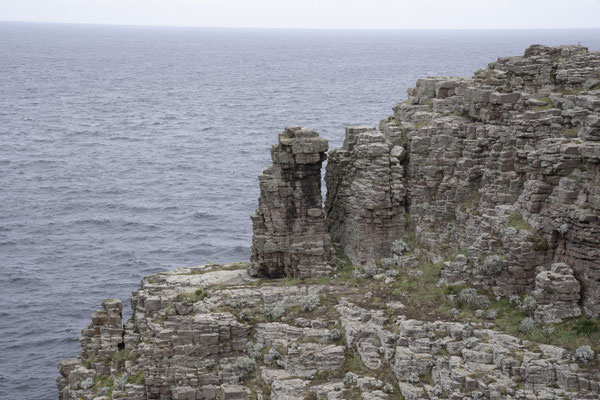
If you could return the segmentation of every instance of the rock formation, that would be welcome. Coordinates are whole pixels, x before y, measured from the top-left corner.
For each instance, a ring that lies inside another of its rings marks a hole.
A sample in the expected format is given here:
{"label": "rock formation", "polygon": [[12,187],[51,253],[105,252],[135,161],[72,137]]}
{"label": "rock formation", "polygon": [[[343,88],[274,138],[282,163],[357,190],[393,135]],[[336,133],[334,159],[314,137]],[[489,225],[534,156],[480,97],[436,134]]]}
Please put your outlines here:
{"label": "rock formation", "polygon": [[537,307],[535,311],[536,320],[547,323],[556,322],[560,322],[565,319],[573,317],[577,317],[581,315],[581,310],[579,305],[580,297],[580,284],[573,275],[573,270],[567,265],[563,263],[556,263],[552,265],[550,270],[542,271],[537,274],[536,279],[535,289],[533,293],[537,303]]}
{"label": "rock formation", "polygon": [[402,182],[404,171],[402,164],[406,157],[406,150],[401,146],[393,146],[381,132],[372,127],[348,127],[346,131],[346,136],[343,147],[330,152],[326,175],[327,193],[326,206],[328,227],[333,241],[338,242],[353,262],[360,264],[389,255],[392,243],[403,235],[405,230],[405,202],[406,190]]}
{"label": "rock formation", "polygon": [[259,178],[260,188],[259,206],[252,218],[254,232],[251,253],[251,275],[275,278],[284,277],[306,277],[327,275],[332,271],[331,262],[331,242],[326,226],[321,193],[321,167],[326,158],[328,142],[313,131],[296,127],[288,127],[279,137],[278,144],[273,146],[271,150],[273,165],[265,170]]}
{"label": "rock formation", "polygon": [[[407,188],[406,211],[411,217],[419,243],[429,250],[429,256],[435,259],[448,248],[460,250],[468,259],[468,267],[463,270],[461,277],[500,296],[525,293],[534,287],[537,266],[560,262],[569,264],[582,287],[582,305],[587,315],[600,316],[600,143],[598,135],[600,108],[600,53],[591,53],[581,46],[548,47],[533,45],[520,57],[502,58],[476,73],[473,78],[430,78],[418,80],[415,88],[410,88],[408,99],[394,107],[394,116],[382,121],[379,127],[392,144],[404,146],[409,153],[402,184]],[[498,254],[502,259],[501,268],[485,268],[485,260]]]}
{"label": "rock formation", "polygon": [[[372,127],[348,127],[343,148],[331,152],[325,180],[328,188],[325,210],[322,206],[320,170],[328,143],[313,131],[288,127],[271,150],[273,165],[261,174],[259,208],[252,218],[254,231],[251,264],[206,265],[145,276],[140,289],[132,295],[133,317],[121,327],[121,303],[109,298],[82,335],[80,357],[60,362],[58,383],[61,400],[158,399],[437,399],[597,399],[600,395],[600,321],[600,55],[580,46],[549,47],[533,45],[520,57],[501,58],[470,78],[430,78],[418,80],[407,100],[394,106],[394,115],[381,121],[379,130]],[[349,256],[332,258],[332,239]]]}

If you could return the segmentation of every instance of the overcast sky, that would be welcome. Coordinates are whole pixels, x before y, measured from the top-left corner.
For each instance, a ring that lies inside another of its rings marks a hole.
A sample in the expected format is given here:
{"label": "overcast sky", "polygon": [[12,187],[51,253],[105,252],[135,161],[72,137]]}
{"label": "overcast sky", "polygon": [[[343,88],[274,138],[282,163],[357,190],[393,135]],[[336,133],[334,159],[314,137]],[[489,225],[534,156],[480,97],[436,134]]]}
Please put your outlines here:
{"label": "overcast sky", "polygon": [[351,28],[370,29],[374,28],[409,29],[553,28],[600,28],[600,0],[415,0],[411,1],[399,0],[0,0],[0,20],[142,25],[221,27],[333,28]]}

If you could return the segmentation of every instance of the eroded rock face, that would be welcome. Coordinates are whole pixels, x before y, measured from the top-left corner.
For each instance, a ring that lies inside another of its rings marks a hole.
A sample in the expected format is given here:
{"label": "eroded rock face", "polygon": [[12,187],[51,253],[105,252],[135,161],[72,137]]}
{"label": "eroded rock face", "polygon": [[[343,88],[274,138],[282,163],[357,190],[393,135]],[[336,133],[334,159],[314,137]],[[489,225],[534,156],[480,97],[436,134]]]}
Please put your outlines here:
{"label": "eroded rock face", "polygon": [[250,273],[255,276],[272,277],[309,277],[326,275],[332,271],[331,262],[331,240],[325,224],[325,213],[322,207],[321,182],[321,167],[326,158],[325,154],[329,143],[314,131],[297,127],[288,127],[279,137],[279,143],[271,148],[273,165],[265,170],[259,178],[260,188],[259,207],[252,217],[253,227],[253,235]]}
{"label": "eroded rock face", "polygon": [[566,318],[577,317],[581,315],[581,310],[579,305],[580,295],[580,284],[574,276],[573,271],[569,266],[563,263],[556,263],[551,266],[550,270],[541,271],[536,276],[536,282],[535,289],[533,293],[537,303],[537,307],[535,311],[536,320],[546,323],[560,322]]}
{"label": "eroded rock face", "polygon": [[[449,264],[443,276],[447,281],[471,282],[500,296],[526,293],[534,289],[537,266],[560,262],[568,263],[582,287],[582,304],[587,315],[600,316],[600,146],[597,123],[600,116],[600,53],[591,53],[582,46],[549,47],[533,45],[520,57],[500,58],[470,78],[435,78],[419,79],[406,100],[394,106],[394,116],[382,121],[380,128],[391,145],[402,146],[408,151],[402,183],[407,189],[407,211],[412,218],[419,242],[430,250],[431,258],[440,260],[445,248],[459,249],[468,259]],[[486,258],[500,256],[503,268],[486,268]],[[345,247],[353,242],[337,235]]]}
{"label": "eroded rock face", "polygon": [[330,152],[326,175],[327,193],[326,206],[328,227],[333,241],[340,243],[344,251],[354,263],[360,264],[389,255],[393,241],[401,237],[405,230],[405,202],[406,190],[403,184],[404,170],[402,165],[406,157],[406,150],[401,146],[395,146],[379,131],[372,127],[348,127],[346,131],[346,136],[343,147]]}

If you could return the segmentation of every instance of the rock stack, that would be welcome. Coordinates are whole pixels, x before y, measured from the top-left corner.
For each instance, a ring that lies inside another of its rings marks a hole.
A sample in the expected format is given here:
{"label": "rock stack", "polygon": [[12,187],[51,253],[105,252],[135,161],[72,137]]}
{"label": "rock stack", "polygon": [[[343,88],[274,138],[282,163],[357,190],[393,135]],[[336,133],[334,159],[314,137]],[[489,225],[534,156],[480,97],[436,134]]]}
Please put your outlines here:
{"label": "rock stack", "polygon": [[332,257],[330,236],[327,232],[321,194],[321,167],[326,158],[328,142],[314,131],[297,127],[288,127],[279,136],[278,144],[272,147],[271,154],[273,165],[265,170],[259,178],[260,190],[259,206],[255,214],[251,216],[253,224],[253,234],[250,275],[275,278],[284,277],[297,277],[302,278],[327,275],[332,271],[331,262]]}

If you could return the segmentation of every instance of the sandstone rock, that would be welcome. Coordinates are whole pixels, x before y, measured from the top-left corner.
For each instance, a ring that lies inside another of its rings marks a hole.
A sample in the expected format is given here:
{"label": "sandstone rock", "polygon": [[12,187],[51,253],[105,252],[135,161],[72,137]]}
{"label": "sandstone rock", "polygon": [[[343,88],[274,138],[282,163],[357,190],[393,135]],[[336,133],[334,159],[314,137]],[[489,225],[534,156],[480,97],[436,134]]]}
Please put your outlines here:
{"label": "sandstone rock", "polygon": [[400,146],[394,146],[385,138],[384,134],[373,127],[348,127],[346,131],[346,138],[342,148],[330,152],[325,179],[327,186],[327,195],[325,206],[327,213],[327,221],[332,240],[341,244],[342,248],[354,263],[362,264],[389,255],[392,242],[401,237],[405,230],[405,202],[406,190],[402,182],[404,170],[401,164],[406,156],[406,150]]}
{"label": "sandstone rock", "polygon": [[553,263],[549,271],[543,271],[537,274],[534,295],[537,302],[537,307],[535,311],[535,320],[546,323],[560,322],[564,319],[582,315],[579,305],[580,295],[580,284],[574,276],[573,271],[567,264],[561,263]]}
{"label": "sandstone rock", "polygon": [[325,223],[325,214],[322,208],[321,185],[321,166],[326,157],[325,152],[328,147],[328,142],[313,131],[296,127],[288,127],[279,137],[279,143],[271,148],[273,165],[264,171],[259,178],[261,192],[258,209],[252,217],[253,227],[253,238],[250,271],[252,275],[271,277],[307,277],[327,275],[332,271],[331,241]]}

